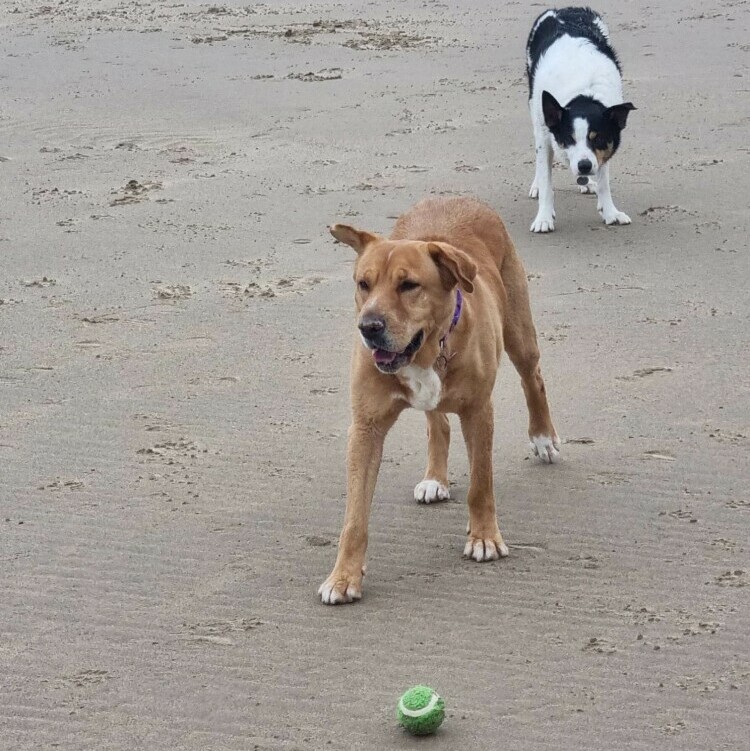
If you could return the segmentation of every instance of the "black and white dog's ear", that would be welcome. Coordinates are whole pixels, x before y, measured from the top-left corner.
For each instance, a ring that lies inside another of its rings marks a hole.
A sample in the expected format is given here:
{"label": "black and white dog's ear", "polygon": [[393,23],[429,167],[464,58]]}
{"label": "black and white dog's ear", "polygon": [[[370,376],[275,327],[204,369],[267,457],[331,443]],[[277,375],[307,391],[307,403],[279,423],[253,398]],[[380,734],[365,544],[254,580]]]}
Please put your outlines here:
{"label": "black and white dog's ear", "polygon": [[613,106],[607,109],[606,114],[609,119],[616,123],[620,129],[624,129],[626,125],[629,111],[637,109],[632,103],[628,102]]}
{"label": "black and white dog's ear", "polygon": [[557,127],[561,121],[564,109],[550,93],[545,90],[542,93],[542,109],[546,126],[551,130]]}

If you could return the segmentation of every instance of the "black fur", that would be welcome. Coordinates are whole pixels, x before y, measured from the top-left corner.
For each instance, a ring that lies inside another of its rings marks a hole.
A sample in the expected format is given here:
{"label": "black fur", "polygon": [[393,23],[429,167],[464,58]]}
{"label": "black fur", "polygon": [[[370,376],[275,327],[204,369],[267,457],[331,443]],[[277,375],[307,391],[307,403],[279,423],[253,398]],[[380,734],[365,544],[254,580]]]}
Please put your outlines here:
{"label": "black fur", "polygon": [[545,91],[542,100],[545,123],[558,144],[563,148],[571,146],[575,143],[573,127],[573,123],[576,118],[583,118],[588,122],[589,132],[593,132],[597,135],[588,143],[592,149],[602,151],[610,150],[613,155],[620,144],[622,130],[626,124],[628,112],[634,108],[630,102],[607,108],[594,98],[587,96],[577,96],[563,108],[552,95]]}
{"label": "black fur", "polygon": [[540,14],[532,25],[532,31],[527,42],[527,73],[529,84],[529,98],[533,92],[533,84],[536,68],[541,57],[552,44],[563,36],[568,35],[572,37],[583,37],[587,39],[603,54],[613,61],[621,73],[621,66],[616,54],[609,42],[595,22],[601,16],[590,8],[576,7],[568,7],[561,9],[555,9],[556,17],[548,17],[536,28],[536,23],[545,13]]}

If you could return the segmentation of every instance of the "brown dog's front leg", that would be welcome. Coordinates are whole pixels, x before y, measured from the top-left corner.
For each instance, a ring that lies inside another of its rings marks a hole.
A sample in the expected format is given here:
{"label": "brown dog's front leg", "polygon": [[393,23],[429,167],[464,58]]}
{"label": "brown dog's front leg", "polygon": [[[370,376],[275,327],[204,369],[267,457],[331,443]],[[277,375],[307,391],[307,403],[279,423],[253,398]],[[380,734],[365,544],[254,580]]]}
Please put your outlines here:
{"label": "brown dog's front leg", "polygon": [[428,459],[424,479],[414,487],[414,497],[417,502],[428,504],[437,501],[442,501],[450,498],[448,475],[448,457],[450,441],[450,425],[447,415],[433,410],[426,413],[428,425]]}
{"label": "brown dog's front leg", "polygon": [[347,460],[348,490],[344,524],[341,534],[336,562],[332,572],[318,590],[323,602],[329,604],[348,603],[361,598],[363,570],[368,539],[368,526],[370,509],[382,456],[383,445],[386,434],[395,421],[399,412],[377,420],[366,421],[355,419],[349,429]]}
{"label": "brown dog's front leg", "polygon": [[493,484],[492,461],[494,422],[492,402],[489,400],[460,414],[461,425],[468,452],[470,467],[470,484],[468,494],[469,517],[468,538],[463,555],[479,562],[497,559],[508,555],[508,549],[504,542],[497,523]]}

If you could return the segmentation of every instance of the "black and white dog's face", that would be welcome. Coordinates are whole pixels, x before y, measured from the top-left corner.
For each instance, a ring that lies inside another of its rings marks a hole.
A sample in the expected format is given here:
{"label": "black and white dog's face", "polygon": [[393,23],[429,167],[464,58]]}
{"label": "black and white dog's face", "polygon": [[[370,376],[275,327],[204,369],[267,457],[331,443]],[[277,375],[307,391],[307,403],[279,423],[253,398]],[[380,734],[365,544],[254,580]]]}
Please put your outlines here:
{"label": "black and white dog's face", "polygon": [[607,107],[589,96],[577,96],[564,107],[547,91],[542,91],[542,107],[545,123],[560,151],[567,158],[573,175],[577,178],[596,174],[600,167],[613,156],[620,144],[621,131],[625,128],[629,111],[636,108],[629,102]]}

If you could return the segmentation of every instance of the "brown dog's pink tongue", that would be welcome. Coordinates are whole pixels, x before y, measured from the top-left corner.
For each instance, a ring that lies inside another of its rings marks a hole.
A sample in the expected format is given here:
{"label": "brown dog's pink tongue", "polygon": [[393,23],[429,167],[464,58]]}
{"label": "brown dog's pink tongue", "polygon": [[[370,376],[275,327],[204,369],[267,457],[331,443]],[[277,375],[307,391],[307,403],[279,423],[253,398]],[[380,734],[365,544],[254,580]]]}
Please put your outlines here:
{"label": "brown dog's pink tongue", "polygon": [[379,349],[375,349],[373,352],[373,356],[376,363],[387,364],[391,363],[395,359],[398,354],[397,352],[391,352]]}

